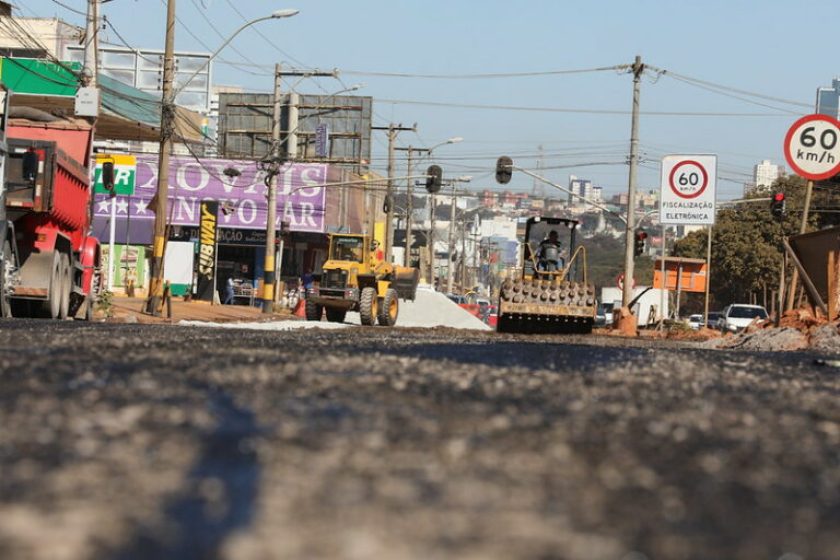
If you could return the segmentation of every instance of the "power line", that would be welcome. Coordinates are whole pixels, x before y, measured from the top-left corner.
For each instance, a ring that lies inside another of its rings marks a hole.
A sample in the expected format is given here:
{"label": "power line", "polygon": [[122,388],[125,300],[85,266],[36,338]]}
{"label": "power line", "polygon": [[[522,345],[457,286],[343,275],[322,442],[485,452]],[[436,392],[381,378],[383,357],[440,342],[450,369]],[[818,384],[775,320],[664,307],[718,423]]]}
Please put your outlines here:
{"label": "power line", "polygon": [[58,0],[50,0],[55,4],[69,11],[82,16],[87,17],[87,13],[77,9],[62,2]]}
{"label": "power line", "polygon": [[697,85],[698,84],[730,92],[790,105],[812,109],[812,105],[809,104],[768,95],[732,87],[692,77],[665,69],[660,69],[650,65],[649,68],[665,76],[672,77]]}
{"label": "power line", "polygon": [[362,76],[422,79],[463,80],[532,77],[591,73],[599,72],[610,71],[617,71],[629,68],[629,65],[616,65],[616,66],[581,69],[539,71],[523,72],[491,73],[463,74],[419,74],[375,71],[343,70],[343,74]]}
{"label": "power line", "polygon": [[[470,109],[515,111],[532,112],[545,112],[582,114],[629,115],[632,111],[626,110],[568,108],[525,106],[521,106],[486,104],[477,104],[397,99],[378,99],[379,102],[400,105],[412,105]],[[664,111],[642,111],[641,114],[648,116],[674,116],[699,117],[789,117],[789,113],[751,113],[717,112]]]}

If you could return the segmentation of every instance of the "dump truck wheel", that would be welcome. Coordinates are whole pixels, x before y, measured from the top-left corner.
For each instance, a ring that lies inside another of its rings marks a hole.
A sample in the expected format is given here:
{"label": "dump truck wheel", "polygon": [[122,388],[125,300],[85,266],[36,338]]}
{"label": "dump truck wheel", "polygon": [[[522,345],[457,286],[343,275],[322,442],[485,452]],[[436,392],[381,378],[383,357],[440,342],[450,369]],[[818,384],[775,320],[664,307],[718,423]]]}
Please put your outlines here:
{"label": "dump truck wheel", "polygon": [[65,254],[61,254],[61,275],[60,288],[59,319],[64,320],[68,319],[70,308],[70,298],[72,290],[72,272],[70,266],[69,257]]}
{"label": "dump truck wheel", "polygon": [[306,300],[305,305],[305,316],[308,321],[320,321],[323,313],[323,306],[309,300]]}
{"label": "dump truck wheel", "polygon": [[397,292],[393,289],[387,289],[379,310],[378,317],[379,326],[394,326],[396,323],[398,315],[398,297]]}
{"label": "dump truck wheel", "polygon": [[370,286],[362,290],[360,299],[359,310],[362,325],[367,326],[372,326],[375,324],[377,316],[377,297],[376,290]]}
{"label": "dump truck wheel", "polygon": [[41,314],[45,317],[55,319],[59,317],[61,304],[61,296],[63,280],[63,275],[61,255],[59,251],[53,252],[53,261],[50,270],[50,275],[48,299],[41,303]]}
{"label": "dump truck wheel", "polygon": [[[0,317],[5,318],[12,318],[12,313],[11,298],[9,297],[10,287],[5,284],[11,280],[10,274],[7,278],[5,269],[6,263],[5,261],[0,263]],[[11,259],[12,256],[10,243],[7,240],[4,245],[4,252],[3,254],[5,259]]]}
{"label": "dump truck wheel", "polygon": [[345,320],[346,314],[345,310],[330,308],[326,308],[326,314],[328,322],[339,323],[343,323]]}

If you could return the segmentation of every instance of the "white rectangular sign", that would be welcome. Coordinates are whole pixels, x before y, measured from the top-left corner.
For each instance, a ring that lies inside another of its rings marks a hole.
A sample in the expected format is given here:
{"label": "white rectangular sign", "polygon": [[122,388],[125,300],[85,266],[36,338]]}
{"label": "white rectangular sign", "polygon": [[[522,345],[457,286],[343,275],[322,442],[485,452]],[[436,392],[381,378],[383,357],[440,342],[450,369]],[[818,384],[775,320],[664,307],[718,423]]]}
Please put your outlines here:
{"label": "white rectangular sign", "polygon": [[668,155],[663,158],[661,168],[660,213],[660,223],[672,225],[714,225],[716,205],[716,177],[717,155]]}

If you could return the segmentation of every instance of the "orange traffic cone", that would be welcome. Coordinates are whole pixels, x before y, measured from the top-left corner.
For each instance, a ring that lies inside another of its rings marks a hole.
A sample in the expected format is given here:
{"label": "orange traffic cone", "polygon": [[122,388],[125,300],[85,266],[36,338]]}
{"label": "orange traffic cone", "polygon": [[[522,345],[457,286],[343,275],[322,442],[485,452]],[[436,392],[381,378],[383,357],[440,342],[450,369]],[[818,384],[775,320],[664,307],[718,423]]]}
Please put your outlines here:
{"label": "orange traffic cone", "polygon": [[305,308],[305,299],[300,299],[297,304],[294,310],[293,314],[298,317],[304,318],[306,317]]}

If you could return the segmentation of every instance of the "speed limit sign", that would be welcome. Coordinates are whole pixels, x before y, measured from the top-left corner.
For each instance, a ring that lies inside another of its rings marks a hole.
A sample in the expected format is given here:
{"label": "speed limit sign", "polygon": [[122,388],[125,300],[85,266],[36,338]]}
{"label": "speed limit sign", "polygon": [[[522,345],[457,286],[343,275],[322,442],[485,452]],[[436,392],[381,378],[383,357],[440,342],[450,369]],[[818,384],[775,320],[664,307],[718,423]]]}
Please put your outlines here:
{"label": "speed limit sign", "polygon": [[660,222],[664,224],[681,225],[713,225],[715,218],[716,170],[717,156],[706,154],[701,155],[671,155],[663,157],[661,169],[660,212]]}
{"label": "speed limit sign", "polygon": [[788,163],[796,174],[804,178],[816,181],[830,178],[840,173],[840,121],[827,115],[814,114],[800,118],[791,126],[786,135],[784,145],[785,156]]}

